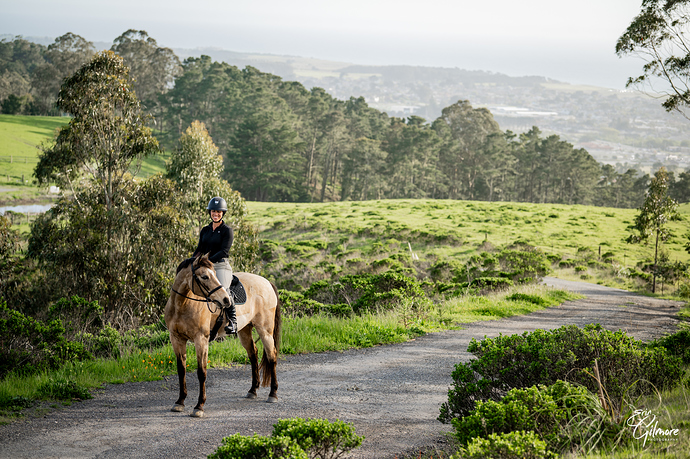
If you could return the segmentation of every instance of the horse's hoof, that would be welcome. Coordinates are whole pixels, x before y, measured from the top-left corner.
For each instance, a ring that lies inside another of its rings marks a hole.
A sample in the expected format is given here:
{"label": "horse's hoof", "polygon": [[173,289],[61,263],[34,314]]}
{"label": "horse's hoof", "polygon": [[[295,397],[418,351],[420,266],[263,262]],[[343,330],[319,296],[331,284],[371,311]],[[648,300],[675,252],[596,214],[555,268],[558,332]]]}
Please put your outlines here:
{"label": "horse's hoof", "polygon": [[204,417],[205,414],[203,410],[195,409],[194,409],[192,413],[189,415],[192,417],[198,417],[196,418]]}
{"label": "horse's hoof", "polygon": [[247,399],[253,399],[257,398],[257,395],[251,392],[248,392],[246,396]]}
{"label": "horse's hoof", "polygon": [[175,404],[171,410],[173,412],[184,412],[185,407],[183,406],[185,405]]}
{"label": "horse's hoof", "polygon": [[272,397],[270,395],[266,401],[268,403],[274,403],[278,402],[278,398],[276,397]]}

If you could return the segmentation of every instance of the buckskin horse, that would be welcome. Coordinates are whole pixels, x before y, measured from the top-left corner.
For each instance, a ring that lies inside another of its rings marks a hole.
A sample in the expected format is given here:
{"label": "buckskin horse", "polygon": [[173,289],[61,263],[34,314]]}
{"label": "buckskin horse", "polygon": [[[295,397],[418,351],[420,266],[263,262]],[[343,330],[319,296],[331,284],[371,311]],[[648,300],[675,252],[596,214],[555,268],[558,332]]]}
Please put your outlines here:
{"label": "buckskin horse", "polygon": [[[199,381],[199,398],[191,416],[203,418],[206,398],[207,363],[209,342],[220,336],[224,336],[222,307],[229,305],[230,297],[217,278],[212,264],[206,255],[188,259],[180,263],[165,310],[165,320],[176,357],[179,382],[179,397],[171,411],[183,413],[185,399],[187,395],[186,378],[186,345],[188,341],[194,342],[197,358],[197,374]],[[252,399],[257,397],[257,388],[270,385],[270,391],[267,402],[277,402],[277,390],[276,367],[280,343],[281,321],[280,304],[276,287],[266,279],[255,274],[239,272],[235,274],[243,285],[246,293],[246,302],[236,306],[240,342],[247,352],[252,367],[252,385],[246,396]],[[252,335],[252,329],[256,329],[264,349],[261,364],[258,363],[257,350]]]}

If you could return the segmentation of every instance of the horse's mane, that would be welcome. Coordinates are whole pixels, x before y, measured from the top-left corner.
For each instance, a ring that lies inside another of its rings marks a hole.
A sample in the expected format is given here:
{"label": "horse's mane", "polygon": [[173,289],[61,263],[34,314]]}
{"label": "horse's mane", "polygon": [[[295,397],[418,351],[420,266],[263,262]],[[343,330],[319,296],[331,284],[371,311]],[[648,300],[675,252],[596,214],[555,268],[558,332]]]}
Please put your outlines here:
{"label": "horse's mane", "polygon": [[176,274],[179,274],[180,271],[190,266],[195,260],[199,260],[197,266],[209,268],[213,268],[213,263],[209,260],[207,256],[203,256],[199,257],[194,257],[183,260],[177,267]]}

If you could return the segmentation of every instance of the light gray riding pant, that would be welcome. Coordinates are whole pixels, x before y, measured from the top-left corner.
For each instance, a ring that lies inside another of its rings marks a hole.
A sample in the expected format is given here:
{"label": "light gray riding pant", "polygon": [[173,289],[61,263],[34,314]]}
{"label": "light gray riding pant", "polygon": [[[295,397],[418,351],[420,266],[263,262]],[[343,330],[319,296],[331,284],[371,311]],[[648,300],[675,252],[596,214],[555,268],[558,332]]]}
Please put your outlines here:
{"label": "light gray riding pant", "polygon": [[223,286],[227,290],[230,286],[232,281],[233,275],[233,271],[227,259],[224,259],[219,262],[213,264],[216,275],[219,281]]}

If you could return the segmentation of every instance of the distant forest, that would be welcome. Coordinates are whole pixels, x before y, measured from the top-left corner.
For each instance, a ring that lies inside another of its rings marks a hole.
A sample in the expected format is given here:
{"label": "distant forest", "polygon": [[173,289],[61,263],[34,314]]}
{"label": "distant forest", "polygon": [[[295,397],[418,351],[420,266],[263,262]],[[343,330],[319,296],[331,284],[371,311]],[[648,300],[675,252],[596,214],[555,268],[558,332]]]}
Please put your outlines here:
{"label": "distant forest", "polygon": [[[112,50],[121,56],[130,68],[137,96],[154,117],[156,135],[170,149],[195,119],[204,123],[224,160],[226,180],[248,200],[302,202],[412,198],[457,199],[577,204],[632,208],[641,206],[651,177],[632,169],[620,174],[613,166],[598,163],[585,149],[579,149],[555,135],[544,136],[537,126],[520,135],[501,130],[488,109],[474,108],[464,99],[444,108],[440,117],[431,121],[415,116],[398,119],[373,108],[361,97],[338,101],[321,88],[306,89],[301,83],[282,79],[249,66],[243,69],[203,56],[181,61],[170,48],[161,48],[145,31],[129,30],[114,40]],[[92,43],[69,32],[47,47],[20,38],[0,41],[0,102],[3,114],[58,115],[55,102],[62,80],[73,73],[96,53]],[[690,202],[690,173],[686,171],[671,179],[671,197],[680,202]]]}

